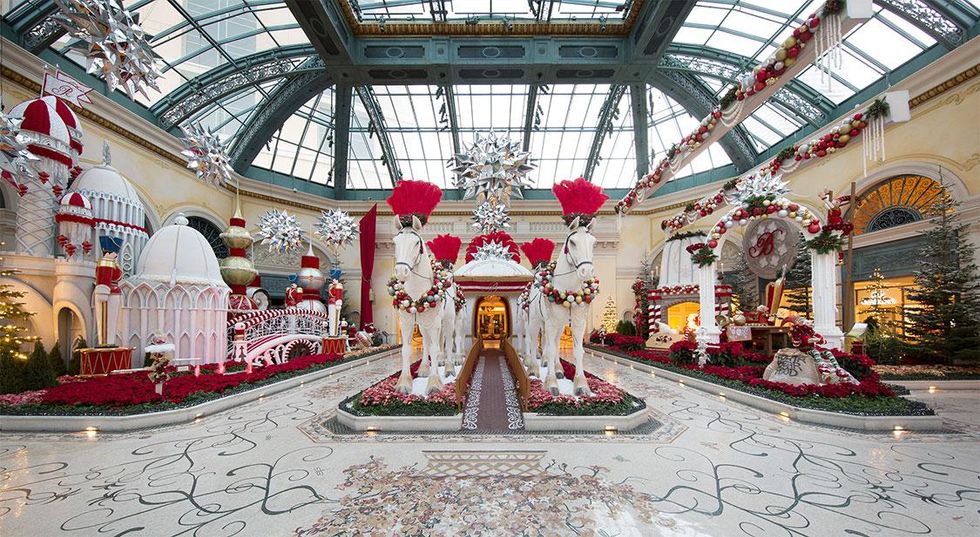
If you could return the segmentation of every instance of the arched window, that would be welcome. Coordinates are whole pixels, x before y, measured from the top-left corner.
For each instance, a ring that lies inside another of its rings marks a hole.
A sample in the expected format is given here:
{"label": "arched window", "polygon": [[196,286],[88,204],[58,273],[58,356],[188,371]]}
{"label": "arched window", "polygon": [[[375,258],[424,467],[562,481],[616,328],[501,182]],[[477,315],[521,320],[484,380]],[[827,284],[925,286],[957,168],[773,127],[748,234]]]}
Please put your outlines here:
{"label": "arched window", "polygon": [[883,181],[870,190],[860,195],[853,207],[854,213],[853,222],[856,234],[869,233],[907,224],[921,220],[943,189],[940,183],[928,177],[917,175],[899,175]]}
{"label": "arched window", "polygon": [[204,218],[196,216],[188,216],[188,226],[200,232],[210,244],[217,258],[221,259],[227,256],[229,252],[226,244],[221,240],[219,236],[222,230],[208,220]]}

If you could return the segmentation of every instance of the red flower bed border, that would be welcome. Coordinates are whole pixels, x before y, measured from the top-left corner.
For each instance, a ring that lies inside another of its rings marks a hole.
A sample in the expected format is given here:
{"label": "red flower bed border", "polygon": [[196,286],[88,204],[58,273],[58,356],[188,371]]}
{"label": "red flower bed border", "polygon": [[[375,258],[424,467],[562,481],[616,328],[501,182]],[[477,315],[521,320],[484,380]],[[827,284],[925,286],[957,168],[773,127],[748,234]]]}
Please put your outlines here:
{"label": "red flower bed border", "polygon": [[[610,346],[603,347],[637,359],[666,365],[759,387],[780,391],[790,396],[799,397],[814,395],[829,398],[841,398],[854,395],[894,397],[895,393],[890,387],[882,383],[878,375],[872,369],[874,362],[866,356],[833,351],[839,363],[859,380],[859,384],[842,383],[838,384],[814,385],[809,384],[795,385],[764,380],[762,376],[765,366],[759,365],[722,366],[709,363],[699,367],[696,363],[683,363],[683,357],[697,347],[693,342],[676,342],[669,351],[647,349],[636,351],[629,351]],[[765,364],[772,360],[756,353],[749,353],[746,362],[757,362],[760,356],[765,357]],[[724,346],[720,348],[709,348],[709,353],[715,355],[728,350]],[[671,355],[680,356],[682,361],[672,360]]]}
{"label": "red flower bed border", "polygon": [[[216,373],[217,364],[202,367],[202,373],[198,378],[189,373],[175,376],[164,384],[163,395],[156,394],[154,385],[149,379],[145,371],[85,379],[80,381],[61,384],[47,390],[40,399],[40,404],[52,405],[121,407],[151,403],[180,403],[192,395],[200,393],[220,393],[243,384],[255,383],[283,373],[294,372],[330,362],[343,361],[343,356],[336,354],[322,354],[295,358],[283,364],[275,364],[254,369],[252,374],[238,373],[220,375]],[[229,368],[242,365],[234,361],[224,364]]]}

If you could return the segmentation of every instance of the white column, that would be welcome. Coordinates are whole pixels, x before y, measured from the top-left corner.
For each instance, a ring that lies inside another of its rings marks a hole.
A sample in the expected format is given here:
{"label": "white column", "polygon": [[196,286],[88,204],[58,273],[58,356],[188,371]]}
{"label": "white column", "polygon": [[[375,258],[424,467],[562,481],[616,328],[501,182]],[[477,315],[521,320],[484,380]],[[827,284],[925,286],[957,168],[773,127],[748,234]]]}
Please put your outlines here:
{"label": "white column", "polygon": [[700,328],[698,338],[703,338],[710,344],[717,344],[720,340],[720,331],[715,322],[715,308],[716,300],[714,287],[716,279],[716,263],[710,265],[705,267],[696,267],[695,270],[699,288],[700,316]]}
{"label": "white column", "polygon": [[843,349],[843,333],[836,323],[837,301],[837,269],[836,265],[837,255],[836,250],[826,254],[821,254],[811,251],[814,324],[815,331],[826,340],[825,347]]}

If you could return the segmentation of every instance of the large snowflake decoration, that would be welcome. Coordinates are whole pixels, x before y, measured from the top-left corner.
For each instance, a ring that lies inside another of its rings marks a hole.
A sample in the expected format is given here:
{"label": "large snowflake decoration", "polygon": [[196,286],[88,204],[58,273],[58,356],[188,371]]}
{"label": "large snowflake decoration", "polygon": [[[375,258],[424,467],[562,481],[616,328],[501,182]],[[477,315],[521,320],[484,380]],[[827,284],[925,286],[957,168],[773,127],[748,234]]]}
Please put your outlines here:
{"label": "large snowflake decoration", "polygon": [[314,225],[314,233],[320,238],[327,242],[330,246],[336,250],[344,246],[351,245],[358,235],[359,229],[357,221],[346,212],[339,209],[335,209],[328,211],[322,211],[318,220]]}
{"label": "large snowflake decoration", "polygon": [[494,241],[486,243],[480,246],[473,255],[474,260],[492,259],[503,260],[509,260],[512,256],[512,255],[508,248],[502,244]]}
{"label": "large snowflake decoration", "polygon": [[187,167],[195,171],[198,178],[213,185],[220,185],[231,181],[231,167],[225,143],[218,134],[195,123],[181,127],[184,136],[181,141],[185,147],[181,152],[188,160]]}
{"label": "large snowflake decoration", "polygon": [[502,230],[510,226],[510,218],[505,205],[501,204],[494,205],[489,201],[484,201],[473,211],[472,222],[472,226],[484,234]]}
{"label": "large snowflake decoration", "polygon": [[258,224],[259,229],[258,234],[262,239],[261,244],[269,246],[269,252],[287,253],[301,246],[302,241],[300,225],[298,220],[295,216],[288,214],[285,210],[281,211],[271,209],[262,215]]}
{"label": "large snowflake decoration", "polygon": [[733,195],[734,199],[732,205],[740,206],[744,206],[750,199],[762,197],[773,199],[784,197],[789,191],[787,183],[782,180],[782,175],[759,174],[753,177],[748,177],[744,178],[737,183],[735,191]]}
{"label": "large snowflake decoration", "polygon": [[34,166],[40,159],[30,152],[20,133],[20,125],[24,119],[20,118],[12,118],[0,110],[0,170],[4,179],[18,189],[29,181],[37,178],[37,171]]}
{"label": "large snowflake decoration", "polygon": [[499,204],[506,204],[511,196],[523,199],[522,189],[531,186],[526,174],[535,168],[530,162],[529,152],[522,150],[519,142],[512,142],[509,137],[497,135],[491,132],[488,136],[476,135],[476,140],[465,152],[456,154],[451,170],[456,176],[456,186],[464,190],[464,199],[476,198],[495,201]]}
{"label": "large snowflake decoration", "polygon": [[87,72],[103,77],[112,91],[121,87],[132,100],[138,92],[147,98],[146,87],[161,91],[156,81],[162,74],[159,63],[160,58],[148,43],[149,38],[139,23],[139,14],[134,14],[123,8],[119,0],[55,0],[61,12],[52,17],[77,39],[68,46],[81,50],[88,60]]}

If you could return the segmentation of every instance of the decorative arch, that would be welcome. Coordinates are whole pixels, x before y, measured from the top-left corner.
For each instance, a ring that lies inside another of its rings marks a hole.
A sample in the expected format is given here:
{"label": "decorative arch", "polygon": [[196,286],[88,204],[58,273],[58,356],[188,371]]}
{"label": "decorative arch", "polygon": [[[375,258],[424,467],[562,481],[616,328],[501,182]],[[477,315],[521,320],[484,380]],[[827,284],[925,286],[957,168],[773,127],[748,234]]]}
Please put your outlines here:
{"label": "decorative arch", "polygon": [[195,215],[187,216],[189,227],[198,231],[203,235],[210,245],[217,258],[221,259],[228,256],[229,252],[227,245],[219,238],[222,232],[222,228],[206,218]]}
{"label": "decorative arch", "polygon": [[[843,349],[843,332],[836,326],[836,315],[838,298],[837,281],[838,271],[836,265],[837,253],[834,249],[824,254],[811,249],[814,328],[826,341],[828,347]],[[715,323],[716,301],[714,286],[717,279],[717,264],[724,242],[723,238],[729,228],[726,223],[732,221],[746,222],[749,218],[739,218],[740,211],[745,211],[746,207],[733,207],[726,215],[719,218],[705,244],[710,248],[716,259],[705,267],[696,267],[699,289],[701,332],[699,336],[709,343],[718,343],[720,339],[720,330]],[[821,223],[829,220],[828,215],[808,209],[783,197],[774,199],[769,205],[776,205],[782,209],[766,213],[766,218],[778,218],[789,222],[801,231],[805,241],[821,236]]]}
{"label": "decorative arch", "polygon": [[900,174],[879,181],[876,185],[860,194],[852,205],[854,234],[870,233],[915,222],[921,220],[938,197],[943,191],[943,186],[937,181],[928,176],[916,174]]}

